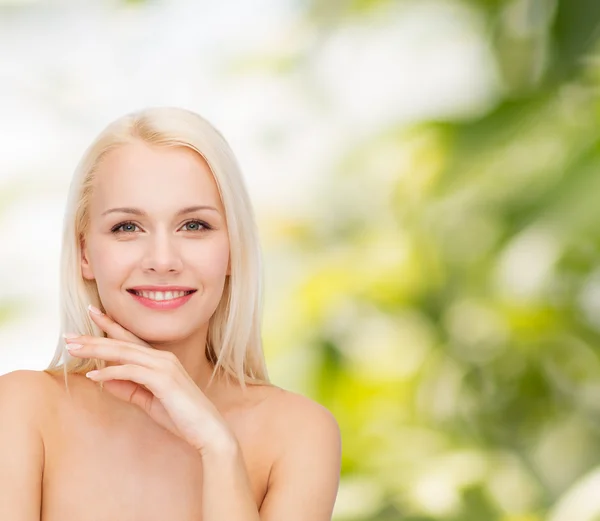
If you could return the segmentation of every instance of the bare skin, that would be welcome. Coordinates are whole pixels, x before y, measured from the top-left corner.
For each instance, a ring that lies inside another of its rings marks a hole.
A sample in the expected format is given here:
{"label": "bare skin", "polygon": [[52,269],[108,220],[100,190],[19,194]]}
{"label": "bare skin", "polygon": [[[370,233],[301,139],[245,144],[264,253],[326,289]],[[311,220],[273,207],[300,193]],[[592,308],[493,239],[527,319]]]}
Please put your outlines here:
{"label": "bare skin", "polygon": [[[19,371],[0,376],[0,520],[23,521],[226,521],[329,521],[337,490],[341,460],[339,427],[330,412],[312,400],[273,386],[249,386],[245,395],[240,386],[217,380],[213,387],[206,386],[211,370],[205,351],[209,321],[221,298],[226,278],[231,273],[229,240],[222,201],[207,163],[196,153],[184,148],[155,148],[137,142],[112,150],[99,165],[90,204],[90,226],[82,242],[81,272],[84,279],[95,282],[105,314],[90,312],[90,318],[108,337],[84,335],[78,331],[66,341],[70,357],[105,359],[107,366],[93,375],[70,375],[68,396],[62,372]],[[137,302],[130,290],[144,285],[179,286],[196,290],[184,305],[166,312]],[[106,379],[102,393],[97,379]]]}
{"label": "bare skin", "polygon": [[[196,449],[160,426],[137,406],[119,400],[82,375],[69,375],[70,398],[66,391],[62,374],[51,375],[43,371],[19,370],[0,377],[0,518],[15,521],[164,521],[206,521],[203,502],[203,461]],[[337,488],[340,458],[338,427],[329,411],[310,399],[274,386],[252,386],[243,394],[239,387],[215,388],[209,397],[237,439],[253,497],[261,521],[290,520],[329,520]],[[224,481],[214,490],[219,502],[234,502],[237,491],[230,481]],[[242,521],[244,516],[231,518]]]}
{"label": "bare skin", "polygon": [[[153,422],[144,412],[101,391],[99,385],[79,375],[69,376],[69,386],[73,400],[66,393],[62,375],[44,375],[48,406],[42,429],[45,452],[43,487],[42,521],[88,520],[150,521],[154,520],[201,521],[202,460],[193,448]],[[249,386],[245,398],[238,386],[222,393],[214,402],[239,441],[250,480],[256,504],[259,509],[267,491],[269,473],[275,454],[275,440],[269,434],[269,417],[273,417],[282,390],[274,386]]]}

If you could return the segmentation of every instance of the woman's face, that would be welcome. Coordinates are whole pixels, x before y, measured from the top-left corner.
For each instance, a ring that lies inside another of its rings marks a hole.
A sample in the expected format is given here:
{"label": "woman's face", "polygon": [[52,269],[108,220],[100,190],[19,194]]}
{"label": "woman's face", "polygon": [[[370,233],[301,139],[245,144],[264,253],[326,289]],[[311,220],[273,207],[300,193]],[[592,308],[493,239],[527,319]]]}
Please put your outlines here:
{"label": "woman's face", "polygon": [[[200,155],[185,147],[153,147],[141,142],[122,146],[108,153],[97,169],[89,211],[90,221],[89,231],[83,242],[82,273],[87,280],[95,279],[101,301],[108,314],[127,329],[147,342],[174,342],[198,333],[203,333],[221,298],[226,277],[229,273],[229,244],[224,212],[216,184],[208,165]],[[176,298],[180,293],[167,293],[170,285],[196,291],[183,298]],[[142,293],[144,286],[164,286],[164,292]]]}

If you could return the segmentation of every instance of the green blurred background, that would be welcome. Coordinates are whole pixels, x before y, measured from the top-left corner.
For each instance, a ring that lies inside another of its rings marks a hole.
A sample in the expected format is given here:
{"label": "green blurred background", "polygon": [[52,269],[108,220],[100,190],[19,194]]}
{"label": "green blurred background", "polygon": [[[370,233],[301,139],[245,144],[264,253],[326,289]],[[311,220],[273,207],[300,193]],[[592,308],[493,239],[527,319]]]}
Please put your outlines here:
{"label": "green blurred background", "polygon": [[[466,46],[473,37],[488,52],[480,74],[492,79],[487,97],[476,94],[481,82],[476,69],[461,106],[429,115],[426,108],[404,117],[381,109],[373,118],[348,118],[340,127],[341,139],[310,188],[312,205],[306,211],[286,212],[284,207],[259,206],[257,212],[265,250],[267,285],[264,325],[265,350],[274,383],[306,394],[328,407],[339,421],[343,437],[343,470],[335,518],[339,521],[600,521],[600,226],[599,67],[600,3],[596,0],[469,0],[448,2],[333,0],[293,3],[295,23],[286,44],[238,54],[231,59],[224,74],[231,82],[258,75],[290,81],[326,118],[337,97],[361,87],[356,81],[329,87],[314,72],[325,45],[341,35],[359,42],[368,31],[404,31],[406,18],[421,12],[417,27],[427,27],[428,18],[458,12],[448,23],[469,22]],[[357,64],[373,63],[375,90],[400,82],[374,52]],[[262,147],[276,149],[283,139],[276,129],[261,136]],[[412,40],[417,61],[429,44],[427,30]],[[131,2],[130,9],[142,8],[150,2]],[[12,13],[23,6],[3,6]]]}

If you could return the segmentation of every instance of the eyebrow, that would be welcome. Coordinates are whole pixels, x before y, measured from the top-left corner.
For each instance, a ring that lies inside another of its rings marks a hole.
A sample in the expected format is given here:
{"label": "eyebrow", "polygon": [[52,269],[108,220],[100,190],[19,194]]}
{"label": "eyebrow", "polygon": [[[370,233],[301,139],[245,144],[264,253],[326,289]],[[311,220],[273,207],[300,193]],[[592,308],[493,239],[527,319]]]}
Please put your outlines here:
{"label": "eyebrow", "polygon": [[[100,215],[104,216],[112,213],[126,213],[141,216],[147,216],[147,213],[142,210],[137,208],[127,207],[120,207],[116,208],[112,208],[105,211]],[[176,213],[176,216],[179,216],[190,213],[200,210],[211,210],[219,213],[215,207],[206,205],[197,205],[183,208]]]}

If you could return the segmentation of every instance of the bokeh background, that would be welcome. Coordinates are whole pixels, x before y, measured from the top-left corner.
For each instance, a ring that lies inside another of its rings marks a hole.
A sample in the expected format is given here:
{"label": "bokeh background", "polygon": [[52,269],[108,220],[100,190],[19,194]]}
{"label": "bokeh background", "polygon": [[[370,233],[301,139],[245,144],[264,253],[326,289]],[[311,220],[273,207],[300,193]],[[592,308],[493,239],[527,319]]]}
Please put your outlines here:
{"label": "bokeh background", "polygon": [[181,105],[203,114],[225,134],[242,164],[259,222],[266,262],[265,349],[273,383],[309,396],[327,406],[339,420],[344,442],[343,473],[335,514],[336,521],[600,521],[600,283],[599,0],[378,0],[78,1],[0,0],[0,374],[20,368],[43,369],[50,362],[57,339],[57,276],[63,209],[71,173],[88,142],[114,117],[147,105]]}

